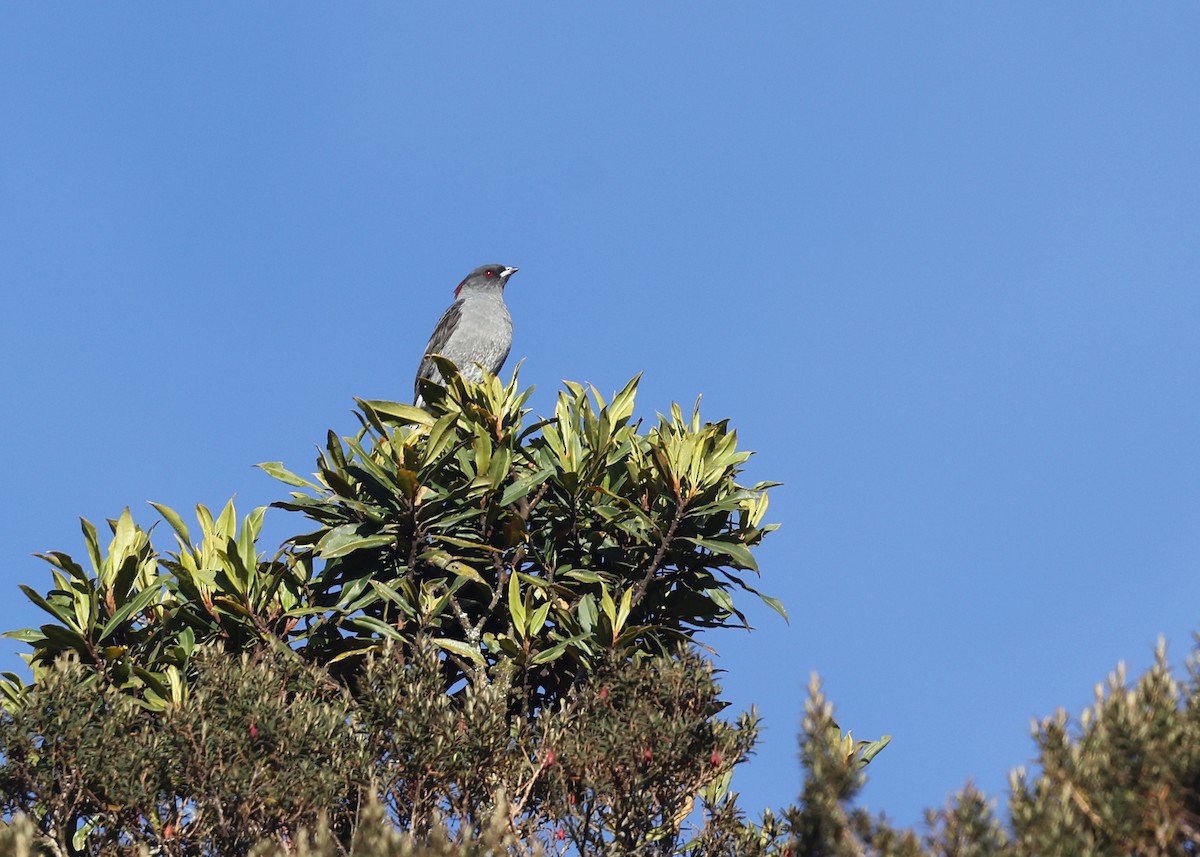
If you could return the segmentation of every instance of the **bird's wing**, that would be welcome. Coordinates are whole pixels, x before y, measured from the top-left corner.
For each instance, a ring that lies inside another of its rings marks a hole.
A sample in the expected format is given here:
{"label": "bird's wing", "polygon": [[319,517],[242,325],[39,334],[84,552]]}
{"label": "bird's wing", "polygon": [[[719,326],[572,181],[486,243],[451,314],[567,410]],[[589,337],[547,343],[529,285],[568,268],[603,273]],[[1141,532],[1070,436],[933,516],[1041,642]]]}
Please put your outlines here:
{"label": "bird's wing", "polygon": [[441,381],[441,377],[434,362],[430,359],[430,355],[442,353],[458,325],[462,314],[462,301],[455,301],[442,316],[435,327],[425,350],[423,358],[419,366],[414,387],[414,393],[419,398],[418,381],[423,378]]}

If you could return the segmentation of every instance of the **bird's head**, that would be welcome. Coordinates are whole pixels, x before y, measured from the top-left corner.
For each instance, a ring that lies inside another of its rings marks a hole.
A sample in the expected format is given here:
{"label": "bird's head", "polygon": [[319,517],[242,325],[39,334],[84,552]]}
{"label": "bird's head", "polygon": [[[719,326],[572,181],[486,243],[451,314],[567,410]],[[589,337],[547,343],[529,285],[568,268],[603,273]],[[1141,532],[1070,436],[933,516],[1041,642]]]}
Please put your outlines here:
{"label": "bird's head", "polygon": [[495,264],[480,266],[470,273],[455,289],[455,298],[460,297],[463,292],[479,292],[502,291],[509,277],[516,272],[518,268]]}

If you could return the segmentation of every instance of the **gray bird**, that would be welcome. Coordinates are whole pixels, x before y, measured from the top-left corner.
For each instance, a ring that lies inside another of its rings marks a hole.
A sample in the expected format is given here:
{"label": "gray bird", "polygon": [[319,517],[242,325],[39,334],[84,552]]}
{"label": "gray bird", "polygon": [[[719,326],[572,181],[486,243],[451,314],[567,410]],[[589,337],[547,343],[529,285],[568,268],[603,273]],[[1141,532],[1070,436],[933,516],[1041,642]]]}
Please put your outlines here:
{"label": "gray bird", "polygon": [[494,375],[500,371],[510,351],[512,339],[512,320],[503,298],[505,285],[517,268],[493,264],[479,267],[470,273],[455,289],[455,301],[442,316],[435,327],[418,370],[414,388],[416,406],[425,407],[420,394],[420,379],[428,379],[438,384],[445,383],[430,355],[439,354],[451,360],[465,379],[478,383],[483,379],[479,365]]}

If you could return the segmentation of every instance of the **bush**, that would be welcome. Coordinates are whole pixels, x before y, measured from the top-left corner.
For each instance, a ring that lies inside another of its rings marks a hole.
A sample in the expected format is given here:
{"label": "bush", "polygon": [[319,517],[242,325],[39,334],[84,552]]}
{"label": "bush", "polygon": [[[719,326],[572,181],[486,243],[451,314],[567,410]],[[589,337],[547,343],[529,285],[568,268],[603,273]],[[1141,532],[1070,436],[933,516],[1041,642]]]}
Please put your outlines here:
{"label": "bush", "polygon": [[[535,724],[511,715],[503,678],[453,696],[443,693],[442,658],[432,646],[409,660],[391,646],[369,660],[362,674],[368,691],[354,701],[324,673],[282,647],[233,658],[208,654],[198,657],[185,700],[163,711],[149,710],[115,688],[83,683],[84,667],[71,658],[45,670],[27,704],[0,717],[0,791],[6,816],[17,812],[39,820],[38,841],[52,843],[63,853],[109,854],[119,847],[147,846],[162,854],[246,855],[263,840],[290,847],[300,842],[348,851],[380,825],[396,832],[396,843],[462,848],[503,831],[510,841],[551,851],[568,842],[582,853],[675,853],[684,842],[679,829],[697,796],[715,806],[734,766],[747,759],[757,732],[752,714],[732,725],[714,717],[723,706],[708,663],[685,651],[632,665],[614,658]],[[375,816],[360,814],[362,806],[381,807]],[[323,831],[313,839],[301,831]]]}

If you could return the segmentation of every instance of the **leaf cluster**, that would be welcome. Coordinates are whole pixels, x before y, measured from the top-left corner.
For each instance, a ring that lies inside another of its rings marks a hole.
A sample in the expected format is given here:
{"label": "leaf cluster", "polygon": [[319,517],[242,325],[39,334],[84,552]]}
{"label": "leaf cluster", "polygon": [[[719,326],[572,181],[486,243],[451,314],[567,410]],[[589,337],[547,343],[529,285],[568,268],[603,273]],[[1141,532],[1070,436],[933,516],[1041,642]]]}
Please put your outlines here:
{"label": "leaf cluster", "polygon": [[[103,550],[96,528],[87,520],[81,521],[90,570],[59,550],[38,555],[52,566],[54,586],[44,595],[23,584],[20,589],[55,621],[5,634],[32,645],[28,659],[37,682],[47,667],[69,652],[87,669],[85,679],[119,689],[147,707],[161,710],[184,699],[192,657],[199,647],[214,646],[228,653],[246,652],[288,637],[307,591],[304,571],[286,556],[269,561],[257,548],[266,509],[257,508],[239,523],[232,500],[215,518],[203,504],[196,507],[201,539],[194,542],[186,524],[172,508],[152,503],[174,531],[177,550],[161,554],[151,544],[151,532],[135,523],[128,509],[108,523],[112,538]],[[6,672],[0,685],[1,701],[10,708],[22,705],[28,690],[18,675]]]}
{"label": "leaf cluster", "polygon": [[486,683],[493,667],[502,663],[515,671],[514,685],[528,713],[560,699],[574,682],[614,651],[634,658],[667,653],[705,627],[746,626],[732,593],[748,591],[782,612],[777,600],[759,594],[745,579],[757,570],[751,551],[774,526],[764,523],[769,482],[745,488],[736,480],[749,453],[737,449],[736,434],[724,423],[706,423],[674,406],[646,431],[633,420],[637,378],[607,402],[596,392],[568,382],[551,417],[527,424],[526,391],[491,377],[479,385],[465,382],[446,364],[447,387],[430,392],[428,411],[393,402],[359,401],[361,429],[353,438],[329,435],[312,482],[273,462],[263,467],[300,490],[278,506],[304,514],[317,528],[289,540],[293,564],[313,570],[304,651],[326,665],[356,659],[388,640],[409,647],[428,640],[447,655],[447,687]]}

